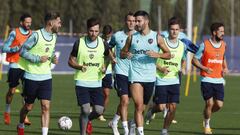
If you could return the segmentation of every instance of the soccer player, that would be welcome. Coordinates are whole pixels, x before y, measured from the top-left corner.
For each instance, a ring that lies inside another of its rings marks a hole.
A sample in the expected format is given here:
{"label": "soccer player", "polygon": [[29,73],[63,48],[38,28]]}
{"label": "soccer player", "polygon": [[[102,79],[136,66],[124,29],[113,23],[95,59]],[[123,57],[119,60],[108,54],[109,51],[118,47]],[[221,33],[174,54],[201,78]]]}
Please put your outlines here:
{"label": "soccer player", "polygon": [[[102,87],[102,79],[106,70],[106,67],[108,63],[109,50],[108,46],[99,35],[100,29],[100,23],[99,19],[95,18],[91,18],[87,20],[87,36],[82,37],[74,43],[74,45],[68,61],[69,66],[75,69],[75,73],[74,77],[76,85],[75,87],[78,104],[81,111],[79,120],[80,130],[81,135],[91,134],[92,130],[91,124],[91,120],[98,118],[103,112],[104,108],[104,97]],[[93,111],[90,113],[90,105],[94,106],[93,107]]]}
{"label": "soccer player", "polygon": [[[112,66],[111,62],[108,66],[106,71],[105,76],[102,81],[102,84],[104,96],[104,111],[105,111],[109,101],[109,97],[110,91],[112,88]],[[105,42],[109,43],[111,39],[111,37],[113,33],[112,27],[110,25],[106,25],[103,27],[102,38],[103,38]],[[102,114],[98,119],[101,121],[106,121],[106,120]]]}
{"label": "soccer player", "polygon": [[156,82],[154,98],[155,106],[148,112],[147,117],[151,117],[152,113],[157,113],[155,112],[163,111],[166,107],[168,108],[168,112],[164,120],[163,128],[161,132],[161,135],[168,135],[168,130],[175,116],[176,108],[177,104],[179,103],[180,89],[180,84],[179,73],[181,70],[183,61],[185,61],[186,55],[187,53],[185,45],[178,37],[180,30],[180,21],[177,17],[172,17],[168,22],[168,30],[169,34],[168,38],[164,38],[165,42],[167,45],[170,51],[172,56],[170,60],[166,60],[159,58],[157,61],[157,78]]}
{"label": "soccer player", "polygon": [[213,23],[210,27],[211,34],[211,38],[203,41],[200,45],[200,47],[193,59],[192,63],[202,71],[200,72],[201,78],[201,90],[203,98],[205,101],[205,106],[203,112],[204,121],[203,122],[204,130],[204,134],[212,134],[212,131],[210,127],[210,120],[212,113],[219,111],[223,106],[224,94],[224,87],[223,82],[224,84],[223,73],[228,73],[228,69],[225,57],[226,45],[226,44],[223,39],[224,33],[224,26],[222,23],[216,22],[217,23]]}
{"label": "soccer player", "polygon": [[52,92],[52,82],[51,67],[51,63],[57,64],[58,61],[54,53],[57,35],[56,34],[61,26],[61,21],[59,13],[55,12],[48,12],[45,16],[45,27],[34,32],[27,40],[23,45],[20,53],[21,57],[19,63],[21,69],[22,67],[25,71],[24,78],[24,93],[25,103],[20,112],[20,118],[19,123],[17,127],[18,131],[18,135],[24,135],[24,120],[29,111],[33,109],[34,102],[36,98],[40,100],[41,108],[41,117],[42,135],[48,135],[48,130],[50,118],[50,104]]}
{"label": "soccer player", "polygon": [[123,48],[127,39],[128,35],[132,35],[135,31],[135,18],[133,13],[129,12],[125,17],[124,20],[125,24],[124,29],[115,33],[112,38],[110,42],[110,46],[115,48],[116,60],[115,68],[114,69],[115,73],[114,82],[115,89],[117,90],[117,93],[120,98],[120,102],[117,108],[117,111],[113,119],[109,122],[108,126],[112,128],[114,135],[120,135],[118,130],[117,128],[119,119],[121,118],[124,131],[124,135],[128,135],[129,131],[128,126],[127,115],[128,117],[128,110],[129,98],[130,94],[129,87],[128,75],[129,71],[129,59],[121,59],[120,56],[121,49]]}
{"label": "soccer player", "polygon": [[[180,31],[178,33],[178,37],[177,37],[180,41],[184,43],[184,45],[187,50],[188,51],[195,54],[198,50],[199,48],[200,47],[192,43],[190,39],[188,38],[186,34],[181,31],[181,29],[180,27]],[[182,64],[182,68],[179,72],[179,76],[180,86],[181,84],[181,78],[182,74],[185,74],[185,69],[186,63],[185,59]],[[149,112],[147,117],[147,114],[146,117],[146,124],[149,124],[150,122],[154,117],[155,116],[154,113]],[[161,36],[163,36],[165,38],[169,38],[169,34],[170,36],[169,30],[165,31],[163,31],[161,32]],[[164,119],[168,111],[167,107],[166,107],[163,112],[163,113]],[[181,27],[181,26],[179,18],[175,17],[170,18],[172,19],[179,20],[178,23],[179,21],[179,26]],[[150,104],[149,111],[151,110],[154,105],[151,105],[154,103]],[[172,123],[176,123],[178,122],[174,119],[173,118]],[[152,116],[148,116],[151,114],[152,114]]]}
{"label": "soccer player", "polygon": [[[171,57],[170,52],[168,48],[164,42],[163,38],[155,32],[149,28],[149,16],[147,12],[139,10],[134,15],[136,22],[136,28],[137,32],[130,36],[128,38],[124,47],[121,51],[121,58],[129,58],[131,59],[130,63],[129,80],[131,83],[130,87],[131,95],[135,105],[135,112],[134,116],[137,128],[137,133],[140,135],[144,135],[143,124],[143,113],[145,105],[147,105],[149,101],[153,91],[154,85],[156,78],[156,62],[157,58],[169,59]],[[160,48],[162,51],[162,53],[159,53]]]}
{"label": "soccer player", "polygon": [[[10,105],[13,99],[13,96],[16,91],[17,87],[19,84],[19,80],[23,81],[23,78],[24,70],[20,69],[18,65],[19,57],[20,59],[19,52],[22,45],[32,33],[31,29],[30,29],[32,21],[32,18],[30,14],[26,13],[24,13],[20,18],[20,25],[19,27],[14,29],[10,34],[7,40],[4,44],[2,51],[3,53],[7,53],[6,61],[10,62],[9,63],[8,79],[9,89],[6,95],[6,108],[4,114],[4,121],[6,125],[9,125],[11,121],[10,114]],[[32,123],[28,120],[27,116],[26,118],[24,121],[24,122],[26,125],[30,125]]]}

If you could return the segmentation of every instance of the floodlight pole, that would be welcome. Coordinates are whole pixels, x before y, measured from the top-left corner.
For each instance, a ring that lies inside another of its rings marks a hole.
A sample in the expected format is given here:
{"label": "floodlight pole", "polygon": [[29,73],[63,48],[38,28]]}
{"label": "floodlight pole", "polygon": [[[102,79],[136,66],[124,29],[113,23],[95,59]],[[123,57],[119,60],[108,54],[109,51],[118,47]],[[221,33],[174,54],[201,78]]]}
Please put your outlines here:
{"label": "floodlight pole", "polygon": [[[193,0],[187,0],[187,35],[191,41],[192,39],[192,25],[193,21],[192,23],[193,17]],[[191,56],[189,52],[188,51],[187,58],[187,73],[190,73],[191,67]]]}

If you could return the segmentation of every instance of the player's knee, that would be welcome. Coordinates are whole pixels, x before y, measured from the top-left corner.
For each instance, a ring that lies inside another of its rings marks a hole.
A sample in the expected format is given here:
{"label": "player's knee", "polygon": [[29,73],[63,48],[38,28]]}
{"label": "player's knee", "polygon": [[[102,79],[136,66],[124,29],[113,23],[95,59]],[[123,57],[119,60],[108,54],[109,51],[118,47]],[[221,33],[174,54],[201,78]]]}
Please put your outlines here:
{"label": "player's knee", "polygon": [[91,108],[90,109],[90,104],[84,104],[86,105],[82,105],[81,110],[82,114],[87,115],[88,115],[92,112],[90,112]]}
{"label": "player's knee", "polygon": [[24,105],[24,110],[27,112],[31,111],[33,108],[33,106],[28,104]]}
{"label": "player's knee", "polygon": [[16,90],[16,88],[10,88],[8,92],[9,97],[10,96],[14,95],[14,94]]}
{"label": "player's knee", "polygon": [[129,102],[129,99],[125,98],[122,100],[121,101],[121,106],[128,106]]}
{"label": "player's knee", "polygon": [[43,104],[41,107],[43,113],[48,112],[50,108],[50,105],[47,104]]}
{"label": "player's knee", "polygon": [[136,106],[136,111],[139,112],[143,112],[144,108],[144,105],[142,104],[138,104],[134,105]]}
{"label": "player's knee", "polygon": [[103,114],[104,108],[104,107],[99,105],[95,105],[95,110],[98,115],[99,115]]}

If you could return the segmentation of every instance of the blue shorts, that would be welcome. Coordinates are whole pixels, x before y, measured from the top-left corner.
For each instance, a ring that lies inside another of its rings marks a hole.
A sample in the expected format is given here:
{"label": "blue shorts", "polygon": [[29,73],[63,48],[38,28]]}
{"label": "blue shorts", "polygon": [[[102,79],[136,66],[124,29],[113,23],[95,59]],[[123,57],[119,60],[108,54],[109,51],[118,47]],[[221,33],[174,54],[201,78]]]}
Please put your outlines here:
{"label": "blue shorts", "polygon": [[8,72],[8,80],[7,81],[9,85],[9,88],[13,88],[18,86],[20,83],[19,82],[20,78],[22,82],[23,80],[24,70],[23,70],[19,68],[10,68]]}
{"label": "blue shorts", "polygon": [[155,92],[154,97],[153,99],[156,104],[160,104],[175,103],[179,103],[180,93],[180,86],[179,84],[173,84],[175,85],[170,85],[156,86],[155,88]]}
{"label": "blue shorts", "polygon": [[78,105],[80,106],[84,104],[89,103],[92,105],[98,105],[103,106],[104,104],[104,96],[102,87],[95,88],[91,88],[79,86],[75,86],[75,88],[77,99]]}
{"label": "blue shorts", "polygon": [[112,74],[106,74],[106,75],[102,80],[102,86],[103,88],[107,88],[112,89]]}
{"label": "blue shorts", "polygon": [[204,100],[207,100],[213,97],[213,99],[218,100],[219,100],[223,101],[224,99],[224,88],[223,84],[217,84],[205,82],[201,82],[201,89],[202,95]]}
{"label": "blue shorts", "polygon": [[151,98],[152,94],[154,90],[154,88],[155,82],[132,82],[134,83],[138,83],[142,85],[144,91],[142,92],[144,92],[143,97],[144,95],[143,100],[144,98],[144,103],[146,106],[149,102]]}
{"label": "blue shorts", "polygon": [[52,79],[41,81],[35,81],[27,79],[24,80],[24,85],[23,94],[25,102],[29,104],[33,104],[36,98],[38,98],[40,100],[51,100],[52,90]]}
{"label": "blue shorts", "polygon": [[114,82],[114,86],[117,91],[118,96],[120,97],[124,95],[128,95],[129,96],[131,95],[129,90],[130,82],[128,81],[128,77],[124,75],[118,74],[116,74]]}

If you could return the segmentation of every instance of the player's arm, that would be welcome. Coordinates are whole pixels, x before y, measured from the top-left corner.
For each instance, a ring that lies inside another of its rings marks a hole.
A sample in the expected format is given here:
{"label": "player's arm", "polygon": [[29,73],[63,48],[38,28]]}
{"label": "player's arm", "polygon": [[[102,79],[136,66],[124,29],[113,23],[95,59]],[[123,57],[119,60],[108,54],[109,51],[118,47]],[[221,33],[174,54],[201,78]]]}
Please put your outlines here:
{"label": "player's arm", "polygon": [[85,67],[83,65],[79,65],[78,61],[77,63],[77,59],[79,44],[79,40],[78,40],[74,43],[73,48],[69,56],[68,64],[70,67],[75,69],[84,71]]}
{"label": "player's arm", "polygon": [[16,32],[14,31],[12,31],[9,35],[8,39],[6,41],[3,46],[2,51],[4,53],[14,53],[20,50],[21,49],[17,46],[10,48],[12,47],[10,47],[14,40],[16,36]]}
{"label": "player's arm", "polygon": [[36,44],[38,39],[38,35],[35,31],[26,41],[27,42],[24,42],[20,50],[20,56],[33,63],[43,63],[47,61],[48,59],[49,61],[49,57],[47,56],[41,56],[33,54],[29,52]]}
{"label": "player's arm", "polygon": [[200,61],[201,57],[202,58],[204,47],[204,43],[201,44],[199,49],[193,57],[192,62],[192,64],[201,70],[202,70],[208,73],[208,74],[212,73],[213,70],[212,69],[202,65]]}
{"label": "player's arm", "polygon": [[128,37],[126,41],[125,46],[121,49],[120,56],[122,59],[129,58],[133,55],[129,52],[129,50],[131,46],[131,44],[132,36],[128,36]]}
{"label": "player's arm", "polygon": [[223,67],[223,73],[226,74],[229,72],[226,58],[224,56]]}
{"label": "player's arm", "polygon": [[163,39],[160,35],[158,35],[157,40],[159,46],[163,52],[164,53],[160,53],[152,51],[151,50],[146,52],[146,54],[150,57],[157,58],[166,59],[170,59],[171,57],[171,55],[170,51],[166,45]]}

